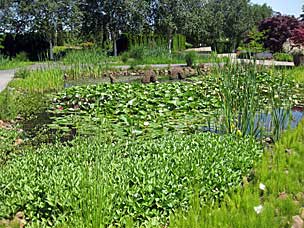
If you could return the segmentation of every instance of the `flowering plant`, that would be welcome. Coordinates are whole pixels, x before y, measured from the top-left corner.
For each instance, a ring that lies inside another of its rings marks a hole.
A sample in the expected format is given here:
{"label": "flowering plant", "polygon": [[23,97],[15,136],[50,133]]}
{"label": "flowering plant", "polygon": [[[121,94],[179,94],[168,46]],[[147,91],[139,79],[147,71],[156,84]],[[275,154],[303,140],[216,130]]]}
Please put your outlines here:
{"label": "flowering plant", "polygon": [[283,48],[285,52],[289,53],[295,56],[300,55],[304,55],[304,27],[299,28],[295,29],[291,32],[291,37],[283,44]]}

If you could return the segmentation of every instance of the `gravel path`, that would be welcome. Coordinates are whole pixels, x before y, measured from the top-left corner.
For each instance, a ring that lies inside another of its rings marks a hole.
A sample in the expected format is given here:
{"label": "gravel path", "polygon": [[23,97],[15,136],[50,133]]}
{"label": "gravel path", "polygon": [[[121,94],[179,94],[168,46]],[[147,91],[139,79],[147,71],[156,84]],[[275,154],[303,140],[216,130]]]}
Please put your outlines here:
{"label": "gravel path", "polygon": [[13,78],[15,73],[15,70],[1,70],[0,73],[0,92],[4,90],[8,84]]}

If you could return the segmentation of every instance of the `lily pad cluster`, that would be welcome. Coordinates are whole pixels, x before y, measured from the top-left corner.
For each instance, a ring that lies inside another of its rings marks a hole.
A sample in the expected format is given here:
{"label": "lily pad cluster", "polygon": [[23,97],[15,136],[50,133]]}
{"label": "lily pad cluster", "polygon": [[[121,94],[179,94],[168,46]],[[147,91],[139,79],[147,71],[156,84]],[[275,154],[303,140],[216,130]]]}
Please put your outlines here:
{"label": "lily pad cluster", "polygon": [[[206,125],[208,121],[213,121],[220,125],[222,120],[226,118],[223,108],[228,99],[223,90],[227,90],[224,77],[214,75],[210,75],[191,82],[184,82],[164,83],[144,85],[139,83],[135,83],[129,84],[125,83],[93,85],[89,86],[77,86],[67,89],[63,92],[58,94],[54,97],[52,105],[50,109],[54,120],[50,127],[56,129],[63,129],[67,131],[72,127],[76,127],[75,120],[79,123],[84,122],[89,119],[97,123],[100,118],[106,118],[121,129],[125,134],[141,134],[150,130],[166,132],[174,129],[182,131],[194,130]],[[256,111],[269,110],[275,105],[276,107],[296,105],[301,102],[300,91],[300,86],[290,79],[279,74],[275,76],[268,72],[256,72],[254,84],[255,88],[250,95],[254,100],[256,106],[258,107]],[[239,113],[248,96],[248,87],[252,85],[246,85],[248,76],[245,71],[240,71],[230,75],[230,82],[228,90],[231,108],[233,112]]]}

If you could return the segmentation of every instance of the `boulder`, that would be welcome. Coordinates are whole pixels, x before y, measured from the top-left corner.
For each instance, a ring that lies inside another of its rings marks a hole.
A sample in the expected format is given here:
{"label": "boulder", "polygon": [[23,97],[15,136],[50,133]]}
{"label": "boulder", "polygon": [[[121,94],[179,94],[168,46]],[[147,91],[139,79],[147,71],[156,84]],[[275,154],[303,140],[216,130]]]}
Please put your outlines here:
{"label": "boulder", "polygon": [[152,70],[146,70],[144,73],[144,75],[141,81],[146,84],[147,83],[153,82],[154,84],[157,80],[157,77],[154,71]]}
{"label": "boulder", "polygon": [[168,73],[169,74],[169,78],[170,80],[174,80],[178,79],[181,80],[186,78],[185,73],[183,69],[184,68],[178,67],[173,67],[175,68],[171,68]]}

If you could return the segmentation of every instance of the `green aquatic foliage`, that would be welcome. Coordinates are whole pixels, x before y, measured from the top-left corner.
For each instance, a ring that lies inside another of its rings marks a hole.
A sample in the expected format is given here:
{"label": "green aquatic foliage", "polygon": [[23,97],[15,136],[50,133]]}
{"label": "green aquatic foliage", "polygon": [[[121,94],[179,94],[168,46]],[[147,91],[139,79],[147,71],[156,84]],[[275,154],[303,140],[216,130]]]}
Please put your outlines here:
{"label": "green aquatic foliage", "polygon": [[[227,194],[222,202],[218,204],[202,206],[197,195],[192,198],[191,208],[187,213],[180,210],[170,217],[170,227],[178,228],[199,227],[240,227],[289,227],[293,222],[292,217],[298,215],[303,211],[304,198],[303,191],[303,182],[304,174],[303,170],[304,150],[303,144],[304,142],[304,124],[303,120],[297,128],[284,133],[280,139],[273,148],[265,152],[262,160],[254,169],[255,176],[253,181],[244,185],[239,191],[231,195]],[[260,205],[262,209],[258,215],[254,208]],[[265,186],[264,191],[260,189],[260,183]]]}
{"label": "green aquatic foliage", "polygon": [[0,161],[0,167],[5,160],[6,160],[10,153],[16,149],[16,147],[15,142],[19,135],[19,133],[14,129],[7,129],[2,127],[0,122]]}
{"label": "green aquatic foliage", "polygon": [[219,200],[227,193],[241,185],[242,177],[248,175],[255,162],[261,157],[262,151],[260,146],[251,138],[240,138],[232,135],[222,136],[211,134],[186,134],[174,133],[155,139],[138,140],[115,138],[110,131],[106,131],[92,138],[78,138],[67,147],[60,144],[51,146],[43,146],[37,150],[30,149],[24,152],[22,156],[13,156],[0,171],[0,196],[1,200],[0,209],[0,218],[8,216],[18,211],[24,211],[29,221],[47,224],[51,226],[63,221],[85,227],[95,227],[94,223],[105,227],[111,224],[122,225],[131,217],[135,224],[145,224],[153,219],[159,224],[166,225],[170,213],[179,208],[186,210],[190,207],[190,198],[198,188],[202,202]]}
{"label": "green aquatic foliage", "polygon": [[[300,85],[289,78],[277,72],[264,72],[235,67],[235,69],[222,69],[216,74],[209,75],[197,81],[189,82],[162,83],[145,85],[136,83],[128,84],[123,83],[94,85],[85,87],[72,87],[55,96],[50,111],[53,115],[54,121],[51,127],[56,128],[66,127],[73,124],[73,120],[77,115],[88,118],[104,116],[119,126],[127,134],[141,134],[151,130],[164,132],[172,130],[191,130],[198,129],[206,125],[209,121],[214,122],[219,126],[224,125],[227,132],[232,132],[232,124],[244,133],[252,122],[257,112],[267,112],[279,107],[288,107],[293,104],[297,104],[303,101],[300,95]],[[244,120],[239,120],[240,115]]]}

